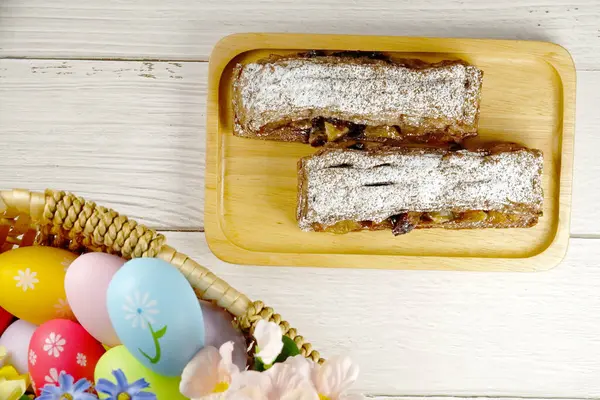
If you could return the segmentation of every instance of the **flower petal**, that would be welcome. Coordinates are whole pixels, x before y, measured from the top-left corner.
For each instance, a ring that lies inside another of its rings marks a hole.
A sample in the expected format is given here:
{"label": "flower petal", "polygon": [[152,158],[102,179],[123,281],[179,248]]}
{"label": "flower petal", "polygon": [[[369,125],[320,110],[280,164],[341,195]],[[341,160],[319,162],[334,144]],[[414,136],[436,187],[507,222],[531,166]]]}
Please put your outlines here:
{"label": "flower petal", "polygon": [[339,398],[357,379],[359,372],[358,366],[354,364],[350,358],[346,356],[334,357],[328,360],[321,367],[316,367],[313,371],[313,382],[319,394],[327,396],[331,398]]}
{"label": "flower petal", "polygon": [[263,393],[267,393],[270,389],[272,385],[270,377],[265,373],[261,373],[257,371],[248,370],[240,373],[234,376],[230,385],[229,391],[233,393],[244,388],[254,387],[258,390]]}
{"label": "flower petal", "polygon": [[106,379],[100,378],[96,384],[95,388],[97,391],[110,396],[116,396],[118,390],[117,385],[116,385],[112,382]]}
{"label": "flower petal", "polygon": [[272,322],[268,322],[264,320],[260,320],[257,324],[253,335],[257,343],[258,352],[255,356],[261,359],[264,364],[268,365],[272,364],[281,352],[283,348],[282,334],[281,330],[277,324]]}
{"label": "flower petal", "polygon": [[230,390],[227,394],[226,400],[268,400],[267,394],[258,387],[252,386],[247,386],[240,389],[234,391]]}
{"label": "flower petal", "polygon": [[124,373],[121,369],[117,369],[112,371],[113,376],[116,378],[117,382],[117,387],[119,391],[123,391],[127,390],[128,384],[128,382]]}
{"label": "flower petal", "polygon": [[75,400],[96,400],[99,398],[94,395],[89,393],[78,393],[74,399]]}
{"label": "flower petal", "polygon": [[179,388],[181,393],[185,396],[191,398],[199,398],[210,394],[219,381],[218,372],[218,368],[221,357],[217,349],[211,346],[207,346],[200,350],[185,367],[182,373],[182,377]]}
{"label": "flower petal", "polygon": [[91,382],[84,378],[80,378],[75,384],[73,388],[73,392],[77,393],[80,392],[84,392],[88,390],[91,386]]}
{"label": "flower petal", "polygon": [[129,385],[128,390],[127,388],[127,393],[133,396],[139,393],[144,389],[148,388],[151,385],[143,378],[142,378]]}
{"label": "flower petal", "polygon": [[219,353],[221,360],[219,364],[219,380],[222,381],[230,382],[233,375],[237,375],[239,373],[239,369],[232,361],[232,355],[234,348],[234,343],[232,340],[221,345],[219,349]]}
{"label": "flower petal", "polygon": [[149,392],[139,392],[132,398],[135,400],[139,400],[146,399],[150,400],[151,399],[156,400],[157,398],[156,394]]}
{"label": "flower petal", "polygon": [[46,384],[42,389],[42,394],[57,395],[59,395],[63,393],[64,391],[59,387],[55,385],[51,384]]}
{"label": "flower petal", "polygon": [[319,400],[319,396],[313,387],[308,383],[306,383],[301,386],[291,390],[281,395],[280,400]]}
{"label": "flower petal", "polygon": [[289,357],[285,360],[283,364],[289,365],[295,370],[297,374],[304,378],[308,381],[312,380],[311,379],[312,372],[316,365],[314,361],[306,359],[303,355],[296,355],[298,356]]}
{"label": "flower petal", "polygon": [[59,385],[62,389],[63,391],[67,392],[71,392],[73,388],[74,379],[73,376],[72,376],[68,374],[63,371],[62,370],[58,378]]}
{"label": "flower petal", "polygon": [[38,398],[37,396],[37,400],[54,400],[58,397],[55,397],[61,394],[60,393],[55,396],[54,394],[44,393],[42,393]]}

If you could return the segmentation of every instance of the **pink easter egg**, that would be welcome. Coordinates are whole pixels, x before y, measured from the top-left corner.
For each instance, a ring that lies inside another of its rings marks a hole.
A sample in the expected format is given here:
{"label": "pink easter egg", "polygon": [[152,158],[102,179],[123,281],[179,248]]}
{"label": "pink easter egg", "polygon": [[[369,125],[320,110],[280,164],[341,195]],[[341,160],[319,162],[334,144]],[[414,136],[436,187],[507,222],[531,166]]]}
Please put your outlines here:
{"label": "pink easter egg", "polygon": [[72,263],[67,271],[65,279],[65,291],[71,309],[79,322],[95,339],[108,346],[112,347],[121,344],[113,328],[108,315],[106,304],[107,288],[113,276],[125,262],[123,258],[104,253],[87,253],[79,257]]}
{"label": "pink easter egg", "polygon": [[232,356],[233,363],[238,366],[241,370],[245,369],[247,361],[246,348],[246,342],[242,333],[232,326],[233,317],[228,313],[219,307],[209,302],[204,301],[200,301],[201,308],[205,326],[205,346],[212,346],[218,348],[224,343],[230,341],[234,341],[234,350]]}
{"label": "pink easter egg", "polygon": [[38,327],[31,338],[29,346],[29,373],[38,395],[45,384],[58,386],[58,377],[62,371],[73,376],[76,381],[84,377],[93,383],[95,366],[100,358],[105,352],[104,346],[95,339],[79,324],[70,320],[57,319],[46,322]]}
{"label": "pink easter egg", "polygon": [[28,371],[28,352],[30,340],[32,336],[37,328],[37,326],[26,321],[22,320],[17,320],[10,325],[4,332],[0,338],[0,346],[4,346],[6,348],[10,364],[21,374],[26,374]]}

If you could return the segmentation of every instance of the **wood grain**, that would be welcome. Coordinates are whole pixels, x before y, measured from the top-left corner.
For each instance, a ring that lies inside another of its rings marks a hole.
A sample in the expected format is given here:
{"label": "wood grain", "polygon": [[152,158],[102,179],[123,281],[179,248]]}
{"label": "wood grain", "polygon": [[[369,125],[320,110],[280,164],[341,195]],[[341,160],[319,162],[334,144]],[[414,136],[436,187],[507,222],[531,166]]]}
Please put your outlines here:
{"label": "wood grain", "polygon": [[4,150],[0,162],[1,188],[25,187],[32,190],[50,188],[68,190],[129,215],[147,225],[177,229],[201,229],[203,219],[204,132],[206,63],[180,63],[8,60],[0,60],[0,138]]}
{"label": "wood grain", "polygon": [[129,2],[114,0],[99,2],[92,0],[3,0],[0,4],[0,57],[97,58],[207,60],[213,45],[222,37],[235,32],[349,33],[358,34],[501,38],[553,41],[565,46],[572,52],[579,69],[595,69],[600,67],[600,54],[596,51],[600,41],[597,18],[600,13],[600,3],[596,0],[503,0],[430,0],[421,2],[410,0],[382,0],[341,2],[337,0],[278,0],[246,1],[237,0],[169,1],[152,0]]}
{"label": "wood grain", "polygon": [[[205,139],[205,117],[207,85],[207,63],[151,63],[118,61],[20,60],[1,59],[0,64],[0,139],[5,150],[0,161],[0,188],[26,187],[35,191],[48,187],[70,190],[118,210],[152,226],[171,229],[200,229],[203,225]],[[600,72],[578,72],[577,92],[573,206],[571,232],[575,235],[600,235],[600,188],[596,183],[600,165],[596,152],[600,145],[600,117],[594,108],[600,103]]]}
{"label": "wood grain", "polygon": [[280,313],[326,357],[349,351],[362,367],[361,378],[355,388],[370,394],[402,395],[511,396],[556,397],[597,397],[600,393],[600,362],[598,356],[600,352],[600,297],[597,289],[600,283],[600,250],[596,240],[572,239],[567,258],[559,267],[544,273],[474,273],[290,268],[244,267],[221,262],[208,250],[203,234],[167,232],[168,244],[187,254],[254,299],[260,299]]}
{"label": "wood grain", "polygon": [[577,89],[575,155],[574,161],[573,206],[571,229],[573,235],[590,235],[600,238],[600,187],[598,179],[600,172],[600,158],[597,153],[600,148],[600,114],[597,109],[600,102],[600,73],[579,72],[577,77],[578,81]]}

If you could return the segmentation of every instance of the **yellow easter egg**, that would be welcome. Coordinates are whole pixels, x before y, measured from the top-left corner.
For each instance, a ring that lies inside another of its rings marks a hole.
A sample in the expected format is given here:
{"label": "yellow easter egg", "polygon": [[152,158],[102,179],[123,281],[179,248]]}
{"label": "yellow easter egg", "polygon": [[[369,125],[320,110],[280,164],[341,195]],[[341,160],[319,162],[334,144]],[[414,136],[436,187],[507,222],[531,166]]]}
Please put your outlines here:
{"label": "yellow easter egg", "polygon": [[[153,393],[157,396],[157,400],[188,400],[179,391],[179,384],[182,377],[171,377],[160,375],[142,365],[123,345],[119,345],[107,351],[100,359],[96,365],[94,379],[97,385],[100,379],[106,379],[117,385],[117,381],[112,371],[121,368],[129,384],[143,378],[151,385],[145,391]],[[108,396],[99,392],[100,399],[106,399]]]}
{"label": "yellow easter egg", "polygon": [[64,286],[64,281],[67,268],[78,256],[68,251],[49,247],[31,246],[11,250],[0,255],[0,306],[13,315],[28,322],[38,325],[56,318],[75,319],[67,302]]}

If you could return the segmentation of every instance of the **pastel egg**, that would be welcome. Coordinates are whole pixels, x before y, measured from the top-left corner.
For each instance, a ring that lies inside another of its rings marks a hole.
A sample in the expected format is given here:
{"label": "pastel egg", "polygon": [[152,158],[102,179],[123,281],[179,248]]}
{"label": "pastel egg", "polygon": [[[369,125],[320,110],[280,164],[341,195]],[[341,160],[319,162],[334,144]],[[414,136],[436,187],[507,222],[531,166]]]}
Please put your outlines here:
{"label": "pastel egg", "polygon": [[203,316],[198,300],[189,282],[175,267],[163,260],[151,258],[139,258],[126,262],[114,276],[108,288],[107,297],[107,307],[111,322],[121,342],[143,365],[162,375],[173,376],[180,375],[184,367],[203,346],[205,337]]}
{"label": "pastel egg", "polygon": [[111,347],[121,344],[111,324],[106,306],[106,298],[108,286],[117,270],[124,264],[125,260],[117,256],[104,253],[87,253],[79,257],[70,265],[65,278],[65,289],[68,302],[79,323],[96,339],[107,346]]}
{"label": "pastel egg", "polygon": [[212,346],[218,348],[226,342],[233,341],[234,347],[232,356],[233,362],[240,370],[244,370],[247,364],[246,343],[245,338],[241,332],[233,326],[233,317],[228,313],[219,307],[211,303],[201,300],[200,304],[205,324],[205,346]]}
{"label": "pastel egg", "polygon": [[77,255],[65,250],[48,247],[36,246],[19,248],[0,254],[0,306],[10,313],[19,318],[38,325],[55,318],[75,319],[67,302],[64,287],[65,272]]}
{"label": "pastel egg", "polygon": [[29,372],[38,394],[45,384],[57,385],[59,375],[63,371],[73,376],[76,381],[84,377],[92,382],[96,364],[105,351],[102,345],[95,339],[79,324],[70,320],[62,319],[55,319],[47,322],[38,327],[31,338],[29,346]]}
{"label": "pastel egg", "polygon": [[[121,345],[110,349],[101,357],[96,366],[94,377],[96,383],[102,378],[117,383],[112,371],[117,369],[121,369],[125,375],[127,380],[130,384],[142,378],[151,385],[146,391],[156,394],[158,400],[184,400],[187,398],[180,394],[179,389],[180,377],[169,377],[161,375],[144,366],[127,350],[125,346]],[[104,399],[109,396],[99,393],[100,399]]]}
{"label": "pastel egg", "polygon": [[0,346],[4,346],[6,349],[10,364],[15,367],[20,374],[24,374],[28,372],[28,353],[30,340],[32,336],[37,328],[37,326],[23,320],[17,320],[10,325],[5,331],[0,338]]}
{"label": "pastel egg", "polygon": [[9,325],[10,325],[14,318],[14,316],[2,308],[0,306],[0,336],[4,332]]}

